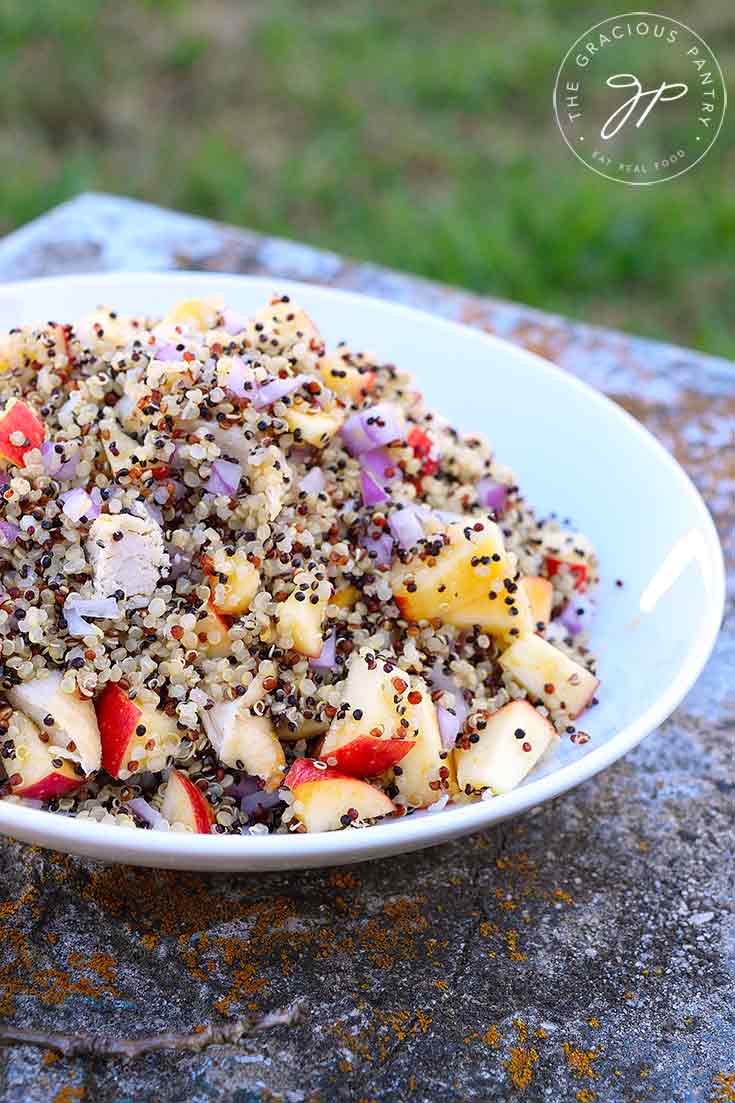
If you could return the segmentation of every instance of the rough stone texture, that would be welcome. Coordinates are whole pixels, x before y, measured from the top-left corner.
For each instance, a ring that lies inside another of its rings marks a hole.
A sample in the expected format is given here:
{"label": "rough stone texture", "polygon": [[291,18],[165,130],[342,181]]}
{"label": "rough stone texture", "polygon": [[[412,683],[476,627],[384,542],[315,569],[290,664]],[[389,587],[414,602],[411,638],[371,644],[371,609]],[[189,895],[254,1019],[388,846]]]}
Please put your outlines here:
{"label": "rough stone texture", "polygon": [[[200,1055],[156,1055],[133,1063],[55,1059],[28,1047],[10,1047],[0,1068],[2,1103],[49,1100],[142,1101],[360,1100],[723,1103],[735,1101],[735,901],[733,897],[733,773],[735,614],[731,604],[715,657],[677,714],[625,760],[571,794],[507,825],[424,853],[336,871],[248,876],[197,876],[101,865],[3,842],[0,887],[0,1018],[17,1026],[123,1035],[188,1029],[305,998],[307,1020],[234,1047],[213,1048]],[[329,283],[407,302],[490,329],[550,357],[624,404],[676,454],[710,502],[727,550],[731,587],[735,577],[735,368],[699,354],[595,329],[313,250],[107,196],[82,196],[0,244],[0,279],[93,269],[182,267],[265,273]]]}

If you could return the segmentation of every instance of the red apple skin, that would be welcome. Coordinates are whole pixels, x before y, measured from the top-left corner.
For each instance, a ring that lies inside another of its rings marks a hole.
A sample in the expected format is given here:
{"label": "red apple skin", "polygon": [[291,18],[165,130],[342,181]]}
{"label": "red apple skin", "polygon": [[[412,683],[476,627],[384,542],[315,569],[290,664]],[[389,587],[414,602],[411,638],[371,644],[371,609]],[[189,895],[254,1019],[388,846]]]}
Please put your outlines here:
{"label": "red apple skin", "polygon": [[69,777],[60,773],[52,773],[27,787],[11,788],[14,795],[36,800],[47,801],[66,794],[80,787],[84,783],[85,777]]}
{"label": "red apple skin", "polygon": [[117,777],[120,770],[126,764],[126,751],[134,735],[142,713],[140,708],[129,698],[126,692],[114,683],[108,683],[95,704],[98,725],[100,733],[102,749],[102,767],[113,777]]}
{"label": "red apple skin", "polygon": [[[575,589],[582,591],[586,589],[588,569],[585,563],[575,563],[573,564],[566,564],[570,569],[575,578]],[[547,576],[550,580],[557,573],[563,561],[551,556],[546,556],[545,560],[547,571]]]}
{"label": "red apple skin", "polygon": [[[0,418],[0,457],[5,459],[19,466],[23,466],[25,453],[32,449],[40,447],[45,438],[44,426],[32,410],[23,402],[17,401]],[[11,434],[17,431],[22,433],[30,444],[23,446],[14,445],[10,440]]]}
{"label": "red apple skin", "polygon": [[362,734],[346,744],[328,752],[327,758],[336,759],[336,768],[344,773],[357,778],[373,777],[384,773],[402,760],[414,745],[415,740],[381,739]]}
{"label": "red apple skin", "polygon": [[310,782],[329,780],[352,779],[352,775],[347,774],[335,768],[329,767],[320,769],[314,765],[314,760],[302,758],[295,760],[284,782],[285,786],[292,790],[303,784]]}
{"label": "red apple skin", "polygon": [[186,775],[178,771],[174,771],[176,778],[186,792],[193,812],[195,824],[194,825],[195,833],[208,834],[215,818],[213,809],[201,792]]}

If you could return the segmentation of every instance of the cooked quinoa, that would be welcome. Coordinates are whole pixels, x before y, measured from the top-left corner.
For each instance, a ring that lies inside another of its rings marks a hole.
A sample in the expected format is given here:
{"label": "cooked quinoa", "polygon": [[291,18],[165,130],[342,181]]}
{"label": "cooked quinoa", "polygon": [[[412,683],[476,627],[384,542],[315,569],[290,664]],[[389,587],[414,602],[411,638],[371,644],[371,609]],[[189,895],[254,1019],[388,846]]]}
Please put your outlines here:
{"label": "cooked quinoa", "polygon": [[[589,542],[551,518],[538,519],[513,478],[480,436],[460,434],[426,406],[414,380],[391,364],[343,344],[327,350],[314,322],[286,296],[277,296],[250,320],[214,301],[182,302],[163,319],[120,316],[106,307],[75,325],[52,323],[10,331],[0,343],[0,440],[2,593],[0,599],[0,796],[70,815],[129,826],[236,834],[313,830],[297,785],[355,775],[374,791],[394,815],[505,792],[504,759],[462,786],[462,756],[506,738],[495,719],[513,701],[527,701],[550,736],[586,742],[560,684],[534,688],[499,659],[520,640],[545,641],[576,664],[567,680],[574,688],[595,672],[586,634],[598,564]],[[359,668],[389,678],[397,728],[364,728],[364,712],[345,696],[346,678]],[[92,770],[54,708],[36,704],[35,686],[44,686],[42,699],[80,705],[92,726],[99,720],[102,767]],[[393,764],[368,778],[351,768],[343,747],[356,735],[400,743]],[[423,786],[406,786],[413,748],[427,724],[441,739]],[[27,784],[25,739],[35,739],[61,783]],[[210,820],[167,819],[161,810],[186,807],[187,779],[203,799]],[[124,747],[115,729],[126,706],[158,721],[139,724]],[[363,827],[373,818],[348,803],[332,827]],[[164,804],[174,770],[185,804]],[[489,604],[487,614],[461,590],[463,577]],[[532,747],[516,724],[509,753]],[[310,776],[288,771],[298,758],[313,763]],[[547,603],[550,615],[537,619],[537,600]],[[458,572],[441,575],[454,554]],[[511,619],[494,629],[498,608]],[[595,678],[582,705],[594,704]]]}

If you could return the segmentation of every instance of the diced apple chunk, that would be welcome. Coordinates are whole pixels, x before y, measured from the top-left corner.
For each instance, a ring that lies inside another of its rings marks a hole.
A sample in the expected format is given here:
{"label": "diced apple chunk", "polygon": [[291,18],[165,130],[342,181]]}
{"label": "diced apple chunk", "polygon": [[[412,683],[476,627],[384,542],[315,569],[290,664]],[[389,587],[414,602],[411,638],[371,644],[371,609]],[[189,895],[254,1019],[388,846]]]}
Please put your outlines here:
{"label": "diced apple chunk", "polygon": [[299,759],[294,764],[286,779],[286,784],[292,791],[294,798],[294,809],[296,816],[309,833],[338,830],[356,820],[364,821],[373,820],[390,814],[395,811],[395,806],[388,796],[375,786],[330,768],[320,770],[309,760]]}
{"label": "diced apple chunk", "polygon": [[217,585],[222,584],[224,593],[219,600],[212,600],[212,607],[215,612],[227,616],[238,616],[248,610],[260,584],[260,576],[258,571],[249,560],[246,552],[240,549],[230,555],[223,549],[219,549],[213,556],[207,557],[206,568],[210,585],[214,592]]}
{"label": "diced apple chunk", "polygon": [[209,834],[215,818],[213,809],[203,794],[187,776],[178,770],[172,770],[170,774],[161,808],[161,815],[173,826],[180,825],[192,833]]}
{"label": "diced apple chunk", "polygon": [[344,420],[344,412],[336,406],[329,410],[325,410],[295,399],[292,405],[286,410],[285,419],[297,442],[310,444],[318,448],[324,448],[340,429]]}
{"label": "diced apple chunk", "polygon": [[214,329],[221,304],[219,300],[211,298],[209,299],[195,299],[182,301],[175,305],[167,314],[164,319],[164,324],[180,326],[185,329],[203,332]]}
{"label": "diced apple chunk", "polygon": [[415,741],[407,736],[413,724],[414,705],[408,700],[413,691],[411,677],[392,663],[368,652],[353,654],[338,711],[320,751],[324,759],[335,760],[338,769],[358,777],[378,776],[405,758]]}
{"label": "diced apple chunk", "polygon": [[92,774],[101,767],[101,737],[92,701],[62,690],[62,673],[55,671],[16,686],[6,692],[7,699],[15,707],[31,718],[48,738],[52,750],[62,757],[80,763],[85,774]]}
{"label": "diced apple chunk", "polygon": [[454,751],[459,789],[466,792],[490,789],[496,794],[509,792],[518,785],[546,751],[558,742],[558,736],[552,724],[527,701],[517,700],[504,706],[491,716],[477,743],[468,743],[465,750],[459,744]]}
{"label": "diced apple chunk", "polygon": [[535,629],[539,629],[539,625],[547,625],[551,619],[553,588],[548,579],[537,576],[527,576],[520,580],[519,585],[525,592],[529,602],[532,621]]}
{"label": "diced apple chunk", "polygon": [[0,737],[0,758],[6,771],[11,792],[16,795],[35,800],[47,801],[78,789],[85,780],[83,771],[52,749],[49,738],[44,730],[36,726],[31,719],[20,712],[14,712],[10,718],[6,733]]}
{"label": "diced apple chunk", "polygon": [[178,728],[177,720],[153,704],[132,699],[127,690],[115,683],[107,683],[95,705],[102,745],[102,766],[112,777],[124,779],[142,770],[160,770],[178,749],[182,734]]}
{"label": "diced apple chunk", "polygon": [[312,658],[317,658],[321,653],[323,643],[322,626],[332,590],[331,584],[325,579],[317,577],[316,573],[305,571],[296,575],[294,580],[295,588],[288,598],[276,606],[277,637],[284,647],[288,647]]}
{"label": "diced apple chunk", "polygon": [[400,568],[394,581],[394,596],[403,617],[411,621],[438,619],[443,622],[461,627],[479,626],[491,634],[511,638],[532,630],[530,607],[525,592],[514,580],[514,573],[504,548],[499,527],[487,517],[480,521],[469,519],[450,524],[447,530],[448,544],[426,563]]}
{"label": "diced apple chunk", "polygon": [[316,325],[305,311],[288,300],[276,297],[272,299],[269,305],[260,309],[255,315],[254,321],[249,323],[247,327],[248,335],[256,347],[267,347],[275,338],[282,349],[288,349],[297,344],[304,344],[313,351],[321,352],[323,345],[322,338]]}
{"label": "diced apple chunk", "polygon": [[198,638],[198,650],[212,659],[229,657],[231,650],[231,642],[228,622],[210,605],[198,620],[194,630]]}
{"label": "diced apple chunk", "polygon": [[413,707],[408,737],[414,739],[414,745],[395,770],[394,782],[402,801],[412,807],[422,807],[432,804],[445,792],[450,791],[453,783],[452,760],[443,747],[435,708],[428,690],[424,686],[419,703]]}
{"label": "diced apple chunk", "polygon": [[375,372],[349,363],[336,356],[324,356],[319,360],[318,365],[321,376],[326,386],[344,400],[358,403],[368,394],[375,384]]}
{"label": "diced apple chunk", "polygon": [[148,450],[145,445],[141,445],[132,437],[124,432],[115,418],[106,418],[99,422],[100,436],[105,454],[113,474],[117,475],[121,470],[129,469],[138,464],[145,464],[148,454]]}
{"label": "diced apple chunk", "polygon": [[542,701],[551,710],[564,709],[572,720],[580,715],[589,704],[599,685],[598,679],[585,668],[570,658],[563,652],[538,635],[529,635],[518,640],[502,653],[499,660],[501,667],[515,678],[533,697]]}
{"label": "diced apple chunk", "polygon": [[276,789],[282,781],[285,765],[285,755],[270,718],[253,714],[246,696],[217,704],[211,709],[202,712],[203,727],[219,759],[223,764],[243,770],[250,774],[264,779],[268,790]]}

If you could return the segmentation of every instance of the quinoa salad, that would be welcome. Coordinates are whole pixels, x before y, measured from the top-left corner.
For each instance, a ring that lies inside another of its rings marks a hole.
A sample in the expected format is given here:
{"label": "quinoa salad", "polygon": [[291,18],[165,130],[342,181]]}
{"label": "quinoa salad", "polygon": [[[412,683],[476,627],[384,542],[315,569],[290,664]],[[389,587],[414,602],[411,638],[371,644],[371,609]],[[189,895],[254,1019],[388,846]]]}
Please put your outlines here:
{"label": "quinoa salad", "polygon": [[0,797],[64,815],[149,830],[240,835],[362,829],[380,820],[508,793],[561,741],[588,742],[576,721],[595,702],[598,683],[587,634],[599,564],[585,536],[533,512],[511,472],[479,436],[460,434],[426,405],[412,378],[367,352],[325,345],[315,321],[285,295],[275,297],[251,318],[214,299],[183,301],[162,318],[120,316],[106,307],[74,324],[51,322],[12,330],[0,338]]}

